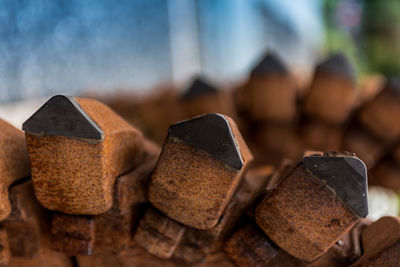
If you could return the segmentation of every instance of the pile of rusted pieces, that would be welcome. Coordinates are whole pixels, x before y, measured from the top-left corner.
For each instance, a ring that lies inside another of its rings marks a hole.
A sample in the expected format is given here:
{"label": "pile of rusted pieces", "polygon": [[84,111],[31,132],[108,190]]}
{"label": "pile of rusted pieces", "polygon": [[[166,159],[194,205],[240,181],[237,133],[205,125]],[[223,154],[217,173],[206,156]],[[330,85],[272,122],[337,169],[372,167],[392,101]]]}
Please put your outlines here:
{"label": "pile of rusted pieces", "polygon": [[[168,93],[143,99],[129,107],[121,105],[125,119],[97,100],[59,95],[51,98],[23,124],[24,133],[0,120],[0,200],[0,264],[6,266],[300,266],[398,266],[400,262],[400,218],[384,217],[374,222],[364,219],[368,214],[368,166],[373,172],[391,173],[400,161],[400,149],[392,149],[400,137],[400,123],[396,119],[400,112],[400,92],[395,81],[390,80],[380,93],[359,105],[354,74],[344,56],[336,55],[317,66],[313,84],[302,102],[298,101],[297,92],[288,70],[277,57],[269,54],[254,68],[248,82],[233,92],[218,90],[199,79],[180,97]],[[385,180],[392,189],[396,175],[392,173],[389,179]],[[305,147],[317,150],[331,149],[325,152],[303,151]],[[163,134],[162,148],[156,144]],[[334,152],[344,150],[346,144],[350,152]],[[136,121],[136,128],[126,121]]]}

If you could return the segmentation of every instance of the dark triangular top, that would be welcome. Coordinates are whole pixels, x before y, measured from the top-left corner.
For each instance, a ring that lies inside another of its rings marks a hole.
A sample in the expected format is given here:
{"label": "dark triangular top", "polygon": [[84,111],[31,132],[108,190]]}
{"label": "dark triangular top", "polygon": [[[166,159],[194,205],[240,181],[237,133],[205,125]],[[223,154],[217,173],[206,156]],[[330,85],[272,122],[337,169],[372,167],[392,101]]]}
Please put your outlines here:
{"label": "dark triangular top", "polygon": [[30,133],[42,134],[56,136],[63,136],[75,138],[95,140],[103,140],[104,134],[100,128],[86,113],[73,97],[61,95],[58,95],[51,98],[30,117],[23,125],[23,130]]}
{"label": "dark triangular top", "polygon": [[274,55],[276,54],[267,53],[262,59],[253,69],[251,73],[252,76],[260,76],[272,73],[287,74],[288,74],[288,69],[278,56]]}
{"label": "dark triangular top", "polygon": [[345,55],[341,53],[335,53],[325,60],[317,65],[317,70],[339,75],[345,76],[354,79],[355,77],[355,71],[354,69]]}
{"label": "dark triangular top", "polygon": [[205,114],[170,126],[168,131],[169,135],[178,138],[196,149],[201,150],[207,153],[211,156],[237,170],[241,169],[243,165],[243,160],[238,145],[232,132],[232,130],[227,119],[223,115],[217,114]]}
{"label": "dark triangular top", "polygon": [[359,216],[365,218],[368,214],[367,189],[367,172],[365,164],[358,158],[354,156],[342,155],[338,156],[310,156],[302,158],[302,162],[308,170],[320,179],[325,181],[328,186],[333,189],[346,205]]}
{"label": "dark triangular top", "polygon": [[198,97],[204,95],[217,93],[217,89],[208,83],[203,80],[205,79],[197,78],[196,78],[191,85],[184,93],[181,98],[184,99],[189,99]]}

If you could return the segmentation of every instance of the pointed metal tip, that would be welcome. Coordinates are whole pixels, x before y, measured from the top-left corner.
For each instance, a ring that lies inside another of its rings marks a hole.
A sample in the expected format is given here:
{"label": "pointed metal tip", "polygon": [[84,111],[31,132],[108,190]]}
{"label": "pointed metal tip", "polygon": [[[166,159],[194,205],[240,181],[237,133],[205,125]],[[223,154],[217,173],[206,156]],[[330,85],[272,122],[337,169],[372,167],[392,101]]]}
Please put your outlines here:
{"label": "pointed metal tip", "polygon": [[237,170],[242,168],[244,163],[241,155],[240,150],[232,131],[229,122],[226,117],[220,114],[215,113],[211,114],[207,114],[195,117],[191,119],[174,124],[169,127],[168,134],[181,140],[195,148],[203,151],[218,160]]}
{"label": "pointed metal tip", "polygon": [[56,95],[51,98],[41,107],[27,120],[23,124],[23,130],[30,133],[57,136],[64,136],[73,138],[77,138],[95,140],[104,140],[104,133],[100,128],[86,113],[73,97],[62,95]]}

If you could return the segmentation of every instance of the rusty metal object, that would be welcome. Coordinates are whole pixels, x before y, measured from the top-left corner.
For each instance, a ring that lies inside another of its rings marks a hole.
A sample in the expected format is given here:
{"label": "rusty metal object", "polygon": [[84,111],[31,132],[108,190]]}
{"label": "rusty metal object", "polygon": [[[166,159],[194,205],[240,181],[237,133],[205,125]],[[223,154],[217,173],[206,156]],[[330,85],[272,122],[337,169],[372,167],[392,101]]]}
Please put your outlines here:
{"label": "rusty metal object", "polygon": [[396,79],[389,79],[386,84],[383,90],[372,100],[363,107],[362,108],[359,115],[359,120],[365,129],[378,138],[386,142],[392,142],[397,141],[400,137],[400,123],[397,119],[400,115],[400,81]]}
{"label": "rusty metal object", "polygon": [[179,100],[179,104],[181,107],[185,118],[191,118],[191,117],[207,113],[219,113],[233,117],[235,115],[234,108],[233,100],[230,92],[226,91],[219,90],[202,77],[197,77],[181,96]]}
{"label": "rusty metal object", "polygon": [[236,92],[236,100],[239,110],[242,110],[250,120],[259,122],[266,121],[274,121],[285,122],[292,121],[296,115],[296,91],[295,84],[289,72],[283,62],[274,54],[266,54],[258,64],[253,68],[250,78],[247,83]]}
{"label": "rusty metal object", "polygon": [[1,146],[0,158],[0,221],[5,219],[11,213],[11,208],[8,191],[11,184],[28,176],[30,172],[29,165],[29,160],[24,136],[23,132],[15,128],[6,122],[0,119],[0,148]]}
{"label": "rusty metal object", "polygon": [[168,259],[172,256],[181,240],[186,228],[185,226],[169,218],[156,210],[152,208],[148,208],[138,227],[134,236],[134,241],[139,245],[146,249],[150,253],[155,255],[161,258]]}
{"label": "rusty metal object", "polygon": [[362,237],[363,255],[351,266],[398,266],[400,257],[400,219],[396,217],[383,217],[369,226],[362,232],[361,239]]}
{"label": "rusty metal object", "polygon": [[114,187],[114,196],[112,208],[100,215],[88,216],[72,215],[57,213],[53,214],[52,223],[52,236],[54,248],[69,255],[115,255],[131,247],[133,240],[132,233],[134,228],[137,223],[147,201],[146,196],[146,185],[148,178],[156,163],[159,153],[159,147],[146,140],[144,146],[146,152],[139,165],[136,169],[128,173],[117,178]]}
{"label": "rusty metal object", "polygon": [[348,232],[344,235],[324,254],[320,257],[314,262],[309,265],[315,267],[335,267],[348,266],[356,261],[362,254],[361,235],[362,230],[370,224],[369,220],[363,219],[358,223]]}
{"label": "rusty metal object", "polygon": [[248,164],[252,160],[252,156],[232,119],[219,114],[208,114],[185,121],[170,126],[159,160],[151,178],[148,188],[149,201],[159,210],[172,219],[191,227],[204,230],[215,226],[229,202],[241,180],[243,174]]}
{"label": "rusty metal object", "polygon": [[52,241],[52,249],[59,251],[69,256],[82,254],[83,255],[92,255],[95,238],[95,228],[94,221],[92,216],[76,215],[71,215],[59,213],[54,213],[52,216],[51,235]]}
{"label": "rusty metal object", "polygon": [[9,246],[12,257],[31,259],[37,256],[46,245],[46,241],[49,222],[49,213],[41,207],[34,196],[32,182],[28,180],[11,186],[10,191],[10,200],[12,207],[12,211],[9,217],[1,223],[7,233]]}
{"label": "rusty metal object", "polygon": [[223,244],[240,221],[240,219],[249,207],[265,189],[266,185],[268,182],[274,169],[272,166],[261,166],[256,168],[252,168],[248,170],[233,197],[224,211],[217,225],[210,229],[206,230],[201,230],[187,227],[181,241],[173,254],[173,259],[182,264],[186,265],[204,261],[208,255],[215,253],[220,250]]}
{"label": "rusty metal object", "polygon": [[342,54],[335,54],[319,64],[316,68],[312,83],[308,93],[305,98],[304,109],[307,114],[312,117],[317,118],[325,122],[338,125],[343,123],[348,117],[351,111],[353,110],[357,95],[355,74],[353,69],[346,57]]}
{"label": "rusty metal object", "polygon": [[250,223],[248,223],[238,230],[225,244],[224,250],[235,263],[237,266],[242,267],[252,266],[256,267],[260,266],[284,266],[291,267],[304,266],[303,262],[291,256],[277,246],[256,226]]}
{"label": "rusty metal object", "polygon": [[368,214],[367,199],[367,184],[366,169],[364,163],[355,156],[347,154],[339,154],[327,151],[323,156],[305,156],[280,184],[270,193],[264,199],[257,207],[255,219],[257,223],[274,243],[296,258],[307,261],[313,261],[324,253],[345,233],[357,222]]}
{"label": "rusty metal object", "polygon": [[22,127],[25,131],[31,166],[33,183],[36,195],[41,204],[48,209],[70,214],[94,215],[102,213],[111,208],[112,202],[112,189],[117,176],[133,168],[136,164],[135,159],[143,152],[141,146],[143,138],[140,132],[131,126],[106,106],[94,100],[82,98],[76,98],[59,95],[53,97],[26,121]]}

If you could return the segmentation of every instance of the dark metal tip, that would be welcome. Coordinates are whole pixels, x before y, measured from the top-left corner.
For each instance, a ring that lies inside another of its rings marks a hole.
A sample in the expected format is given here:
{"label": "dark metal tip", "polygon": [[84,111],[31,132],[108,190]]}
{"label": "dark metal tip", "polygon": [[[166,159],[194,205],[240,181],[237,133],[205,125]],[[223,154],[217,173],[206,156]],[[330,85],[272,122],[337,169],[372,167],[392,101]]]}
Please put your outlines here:
{"label": "dark metal tip", "polygon": [[242,168],[244,163],[239,148],[228,121],[223,115],[217,114],[205,114],[170,126],[168,131],[169,135],[177,138],[197,149],[205,152],[214,158],[224,163],[237,170]]}
{"label": "dark metal tip", "polygon": [[218,90],[203,79],[199,77],[197,77],[193,82],[191,85],[184,93],[181,97],[183,99],[190,99],[198,97],[203,95],[214,94],[218,92]]}
{"label": "dark metal tip", "polygon": [[280,58],[276,55],[271,53],[267,53],[262,59],[253,69],[251,73],[252,76],[259,76],[266,75],[271,73],[288,74],[288,70],[287,68]]}
{"label": "dark metal tip", "polygon": [[355,79],[355,71],[354,69],[345,55],[341,53],[335,53],[322,62],[318,64],[316,68],[318,72],[319,71],[322,71],[334,74],[345,76],[350,78]]}
{"label": "dark metal tip", "polygon": [[340,154],[333,156],[310,156],[302,158],[302,162],[308,170],[320,179],[325,181],[330,188],[332,188],[345,204],[359,216],[365,218],[368,214],[368,209],[367,174],[367,169],[364,163],[358,158],[354,156],[342,154]]}
{"label": "dark metal tip", "polygon": [[104,134],[100,128],[86,113],[73,97],[61,95],[56,95],[51,98],[31,116],[28,120],[23,123],[23,130],[30,133],[41,134],[55,136],[64,136],[74,138],[97,140],[103,140]]}

